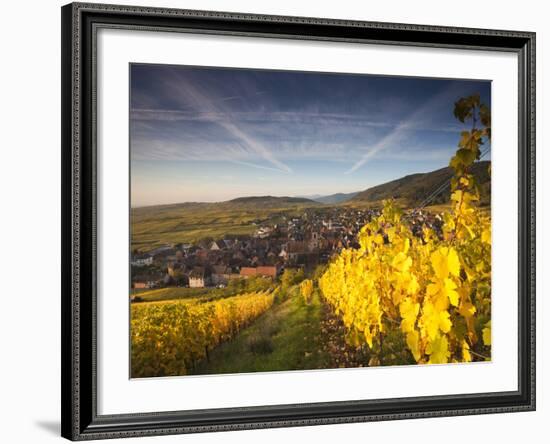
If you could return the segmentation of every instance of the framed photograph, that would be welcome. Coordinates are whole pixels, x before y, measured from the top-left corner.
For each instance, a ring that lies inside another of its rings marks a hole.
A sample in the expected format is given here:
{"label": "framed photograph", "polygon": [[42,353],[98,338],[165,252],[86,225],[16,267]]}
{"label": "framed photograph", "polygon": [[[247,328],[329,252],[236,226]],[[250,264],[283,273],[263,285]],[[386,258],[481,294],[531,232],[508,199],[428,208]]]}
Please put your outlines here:
{"label": "framed photograph", "polygon": [[122,6],[72,3],[62,9],[62,436],[78,440],[535,410],[535,33]]}

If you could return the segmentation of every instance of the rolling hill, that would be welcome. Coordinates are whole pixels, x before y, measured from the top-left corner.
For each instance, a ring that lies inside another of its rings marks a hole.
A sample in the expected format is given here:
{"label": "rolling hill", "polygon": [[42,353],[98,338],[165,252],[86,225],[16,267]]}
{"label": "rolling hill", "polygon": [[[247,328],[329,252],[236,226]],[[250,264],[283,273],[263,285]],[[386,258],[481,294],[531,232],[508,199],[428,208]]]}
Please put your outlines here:
{"label": "rolling hill", "polygon": [[[359,193],[349,200],[353,203],[372,202],[378,202],[385,199],[393,198],[400,201],[407,206],[413,206],[419,204],[435,190],[453,176],[453,171],[450,167],[446,167],[430,172],[413,174],[370,188]],[[481,203],[485,205],[490,204],[490,195],[491,185],[489,171],[490,161],[481,161],[474,164],[471,171],[474,175],[481,188]],[[450,202],[450,184],[446,184],[448,185],[433,199],[432,204],[440,204]]]}
{"label": "rolling hill", "polygon": [[282,208],[290,206],[303,205],[315,205],[317,202],[311,199],[300,197],[290,197],[260,196],[250,196],[248,197],[241,197],[215,204],[219,206],[238,207],[245,207],[250,206],[262,208]]}
{"label": "rolling hill", "polygon": [[226,236],[230,237],[247,236],[251,235],[257,230],[257,224],[267,221],[280,222],[282,213],[290,216],[298,216],[302,213],[304,208],[323,207],[321,203],[305,198],[265,196],[239,197],[230,201],[210,203],[191,202],[176,204],[131,208],[132,249],[147,251],[155,247],[166,244],[196,242],[202,239],[218,239]]}
{"label": "rolling hill", "polygon": [[325,204],[336,204],[348,201],[354,197],[359,193],[357,192],[350,193],[338,193],[326,196],[317,196],[310,199],[317,202]]}

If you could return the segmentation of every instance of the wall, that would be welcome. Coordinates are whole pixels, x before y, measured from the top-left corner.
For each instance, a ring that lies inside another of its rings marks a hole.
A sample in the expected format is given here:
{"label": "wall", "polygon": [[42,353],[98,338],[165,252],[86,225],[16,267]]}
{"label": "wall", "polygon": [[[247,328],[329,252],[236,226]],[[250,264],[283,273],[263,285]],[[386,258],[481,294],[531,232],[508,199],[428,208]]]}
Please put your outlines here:
{"label": "wall", "polygon": [[[0,316],[1,345],[0,378],[1,433],[4,442],[48,443],[59,440],[59,380],[60,342],[59,338],[60,208],[59,98],[60,78],[60,0],[7,2],[2,5],[0,92],[1,134],[0,164],[1,206],[0,231],[2,252],[0,256],[2,281]],[[543,249],[548,250],[548,238],[541,229],[548,220],[548,207],[542,198],[548,190],[549,180],[543,177],[543,166],[550,167],[543,152],[545,111],[550,101],[542,73],[548,61],[549,35],[545,28],[550,18],[541,1],[464,1],[458,2],[389,0],[382,2],[272,0],[261,2],[234,0],[227,2],[205,0],[117,1],[121,3],[289,15],[303,15],[383,21],[537,31],[538,105],[538,276],[538,410],[534,413],[481,416],[224,433],[142,439],[136,442],[177,442],[210,443],[219,442],[268,443],[291,442],[400,441],[431,443],[496,442],[512,442],[548,429],[545,419],[550,419],[549,392],[543,377],[546,366],[541,352],[550,334],[543,321],[548,315],[548,305],[542,301],[548,282],[544,275]],[[531,442],[543,441],[532,437]]]}

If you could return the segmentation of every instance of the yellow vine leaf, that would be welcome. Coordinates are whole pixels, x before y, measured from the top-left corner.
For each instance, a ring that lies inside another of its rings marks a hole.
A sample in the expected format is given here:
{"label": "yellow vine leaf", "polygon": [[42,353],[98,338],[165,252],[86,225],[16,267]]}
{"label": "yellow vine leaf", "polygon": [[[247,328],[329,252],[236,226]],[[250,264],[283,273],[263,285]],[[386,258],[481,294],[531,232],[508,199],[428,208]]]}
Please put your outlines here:
{"label": "yellow vine leaf", "polygon": [[452,326],[452,323],[450,319],[450,315],[448,311],[440,311],[430,302],[426,302],[423,307],[423,313],[421,317],[421,322],[425,330],[427,336],[433,341],[439,334],[440,329],[444,333],[449,332]]}
{"label": "yellow vine leaf", "polygon": [[445,311],[439,313],[440,320],[440,324],[439,326],[442,332],[447,333],[451,330],[452,324],[451,319],[450,321],[450,316],[449,312]]}
{"label": "yellow vine leaf", "polygon": [[414,330],[416,319],[420,309],[420,304],[412,301],[411,298],[406,298],[400,305],[400,312],[402,319],[401,325],[402,331],[406,333]]}
{"label": "yellow vine leaf", "polygon": [[456,284],[451,279],[445,278],[444,280],[429,284],[427,287],[427,294],[431,299],[437,310],[446,310],[449,305],[449,301],[454,306],[458,306],[459,300],[459,295],[456,290],[457,288]]}
{"label": "yellow vine leaf", "polygon": [[416,330],[412,330],[407,333],[407,344],[414,358],[417,362],[420,360],[421,356],[419,344],[419,334]]}
{"label": "yellow vine leaf", "polygon": [[437,277],[441,279],[447,278],[450,274],[454,276],[458,276],[460,272],[460,264],[458,256],[453,247],[441,247],[431,255],[431,260],[432,266]]}
{"label": "yellow vine leaf", "polygon": [[491,244],[491,230],[490,226],[488,227],[482,231],[482,237],[481,235],[482,242],[486,243],[487,244]]}
{"label": "yellow vine leaf", "polygon": [[415,295],[419,290],[420,286],[419,286],[417,278],[413,275],[412,274],[409,282],[407,286],[407,293],[410,295]]}
{"label": "yellow vine leaf", "polygon": [[446,337],[439,335],[427,344],[426,353],[430,355],[429,364],[436,364],[447,363],[450,356],[448,345],[448,341]]}
{"label": "yellow vine leaf", "polygon": [[392,261],[392,267],[396,268],[399,272],[404,272],[408,271],[412,264],[412,259],[402,252],[400,252],[396,255],[395,255]]}
{"label": "yellow vine leaf", "polygon": [[444,284],[437,282],[439,283],[429,285],[429,291],[433,292],[430,299],[434,306],[436,311],[446,311],[449,307],[449,298],[446,294]]}
{"label": "yellow vine leaf", "polygon": [[476,312],[476,309],[474,305],[469,302],[465,302],[463,303],[462,303],[459,309],[459,313],[464,317],[469,318],[474,316]]}
{"label": "yellow vine leaf", "polygon": [[482,330],[482,334],[483,342],[486,346],[490,346],[491,344],[491,321],[490,321],[486,323],[484,328]]}
{"label": "yellow vine leaf", "polygon": [[456,290],[457,287],[455,283],[450,279],[445,279],[444,290],[445,288],[445,293],[448,298],[450,302],[454,307],[458,306],[459,298],[458,292]]}

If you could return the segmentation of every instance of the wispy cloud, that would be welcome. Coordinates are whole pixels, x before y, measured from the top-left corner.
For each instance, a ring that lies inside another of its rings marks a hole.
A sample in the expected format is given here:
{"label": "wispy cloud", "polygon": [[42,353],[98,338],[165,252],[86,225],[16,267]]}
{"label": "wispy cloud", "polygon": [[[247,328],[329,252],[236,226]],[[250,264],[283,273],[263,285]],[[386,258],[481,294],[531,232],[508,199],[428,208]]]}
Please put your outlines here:
{"label": "wispy cloud", "polygon": [[219,121],[218,123],[228,131],[232,135],[243,142],[249,147],[259,154],[266,160],[280,169],[289,173],[293,171],[291,168],[276,158],[272,152],[262,143],[242,130],[236,125],[230,122]]}
{"label": "wispy cloud", "polygon": [[278,193],[282,195],[331,194],[335,192],[356,191],[412,173],[434,170],[445,165],[456,146],[457,134],[462,128],[452,114],[452,105],[458,98],[479,92],[485,102],[490,103],[490,83],[477,81],[345,75],[181,66],[134,65],[131,72],[130,132],[132,171],[132,202],[146,201],[150,203],[196,201],[218,201],[240,196]]}
{"label": "wispy cloud", "polygon": [[[283,169],[265,161],[265,157],[237,139],[232,138],[224,141],[197,141],[192,134],[188,138],[175,136],[168,139],[160,140],[148,137],[138,138],[132,141],[132,159],[136,161],[152,161],[156,160],[169,161],[205,161],[226,162],[239,161],[243,165],[263,167],[270,170],[288,172]],[[279,158],[288,163],[297,162],[319,162],[326,161],[342,163],[349,163],[349,156],[358,157],[362,154],[360,143],[354,145],[328,142],[308,141],[310,140],[298,141],[291,140],[285,141],[275,140],[279,134],[275,131],[272,136],[274,140],[272,146]]]}
{"label": "wispy cloud", "polygon": [[[135,108],[131,110],[131,118],[135,121],[173,121],[196,122],[214,122],[225,121],[249,123],[272,124],[280,123],[289,124],[312,124],[320,126],[331,125],[345,125],[351,127],[396,128],[398,123],[390,120],[389,117],[381,114],[377,120],[367,118],[367,116],[354,113],[330,113],[299,111],[231,111],[230,113],[222,111],[207,112],[203,111],[175,109],[157,109]],[[422,130],[438,132],[455,132],[460,129],[460,125],[434,125],[424,122],[411,122],[405,130],[411,131]]]}
{"label": "wispy cloud", "polygon": [[416,109],[409,117],[402,122],[398,124],[396,128],[367,150],[365,154],[346,171],[346,174],[350,174],[356,171],[367,163],[381,152],[388,149],[397,148],[397,144],[404,141],[407,132],[421,121],[426,114],[432,114],[443,105],[448,105],[456,95],[456,89],[452,86],[437,94],[428,100],[421,106]]}
{"label": "wispy cloud", "polygon": [[210,98],[193,83],[174,74],[175,75],[165,80],[167,86],[173,93],[175,99],[179,99],[187,106],[189,102],[194,103],[195,107],[201,110],[205,110],[204,116],[216,114],[220,117],[213,121],[226,130],[230,135],[239,140],[249,148],[259,154],[263,159],[281,170],[289,173],[292,172],[291,168],[282,162],[270,151],[268,147],[241,128],[229,119],[223,119],[224,112],[228,114],[229,110],[225,110],[221,104]]}
{"label": "wispy cloud", "polygon": [[274,168],[249,162],[236,160],[230,160],[231,162],[235,164],[242,165],[254,168],[265,170],[273,171],[277,172],[281,172],[281,170],[277,168]]}

